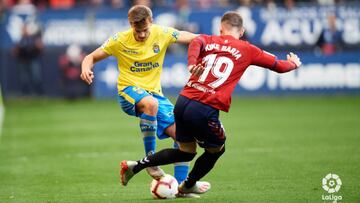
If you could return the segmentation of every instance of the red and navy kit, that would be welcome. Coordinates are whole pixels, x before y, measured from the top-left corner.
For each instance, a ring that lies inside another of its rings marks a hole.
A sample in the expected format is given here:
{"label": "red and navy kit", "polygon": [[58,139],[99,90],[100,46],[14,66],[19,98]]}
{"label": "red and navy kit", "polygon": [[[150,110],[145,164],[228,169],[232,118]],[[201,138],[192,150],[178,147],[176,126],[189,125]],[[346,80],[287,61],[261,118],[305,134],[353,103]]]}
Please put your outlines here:
{"label": "red and navy kit", "polygon": [[181,92],[174,109],[176,126],[176,140],[180,142],[196,142],[202,147],[209,148],[222,146],[226,141],[225,131],[219,119],[219,110],[228,112],[231,101],[231,95],[237,83],[249,65],[255,65],[267,68],[277,72],[286,72],[295,69],[296,65],[290,61],[277,60],[275,56],[263,51],[255,46],[245,41],[238,40],[231,36],[213,36],[201,35],[190,43],[188,54],[188,65],[192,65],[203,64],[205,68],[201,76],[192,75],[182,91]]}
{"label": "red and navy kit", "polygon": [[176,105],[175,103],[174,113],[176,125],[176,140],[180,142],[192,142],[196,141],[200,147],[207,148],[222,146],[225,142],[226,138],[224,129],[219,119],[219,110],[194,100],[192,100],[180,95],[177,100]]}
{"label": "red and navy kit", "polygon": [[281,73],[290,71],[296,68],[296,65],[292,62],[283,60],[279,60],[273,55],[262,50],[246,41],[236,39],[232,36],[227,35],[217,36],[200,35],[191,42],[189,46],[188,57],[188,65],[194,65],[203,63],[205,67],[203,74],[200,77],[192,75],[180,94],[190,99],[206,104],[223,111],[228,112],[231,104],[231,95],[236,85],[247,68],[251,65],[257,65]]}

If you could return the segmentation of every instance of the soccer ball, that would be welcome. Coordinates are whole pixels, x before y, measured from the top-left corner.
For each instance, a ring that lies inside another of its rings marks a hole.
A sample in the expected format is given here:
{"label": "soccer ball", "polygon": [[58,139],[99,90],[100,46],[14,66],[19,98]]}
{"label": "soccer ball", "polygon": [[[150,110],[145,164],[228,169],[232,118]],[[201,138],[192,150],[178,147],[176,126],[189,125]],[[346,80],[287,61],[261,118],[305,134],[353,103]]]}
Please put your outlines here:
{"label": "soccer ball", "polygon": [[150,191],[152,196],[156,199],[168,199],[175,198],[177,193],[178,193],[178,184],[176,179],[172,176],[168,174],[164,174],[166,175],[158,180],[153,179],[150,186]]}

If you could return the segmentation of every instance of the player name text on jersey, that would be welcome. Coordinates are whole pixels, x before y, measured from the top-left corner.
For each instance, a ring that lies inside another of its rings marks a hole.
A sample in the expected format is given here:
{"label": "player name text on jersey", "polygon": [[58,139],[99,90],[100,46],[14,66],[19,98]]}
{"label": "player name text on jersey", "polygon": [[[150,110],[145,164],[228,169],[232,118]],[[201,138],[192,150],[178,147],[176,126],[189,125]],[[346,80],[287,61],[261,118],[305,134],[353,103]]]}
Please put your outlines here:
{"label": "player name text on jersey", "polygon": [[230,46],[222,45],[221,47],[220,45],[216,43],[211,43],[213,44],[207,44],[205,48],[205,51],[211,51],[215,49],[215,50],[227,52],[230,53],[237,61],[241,56],[241,54],[239,50]]}

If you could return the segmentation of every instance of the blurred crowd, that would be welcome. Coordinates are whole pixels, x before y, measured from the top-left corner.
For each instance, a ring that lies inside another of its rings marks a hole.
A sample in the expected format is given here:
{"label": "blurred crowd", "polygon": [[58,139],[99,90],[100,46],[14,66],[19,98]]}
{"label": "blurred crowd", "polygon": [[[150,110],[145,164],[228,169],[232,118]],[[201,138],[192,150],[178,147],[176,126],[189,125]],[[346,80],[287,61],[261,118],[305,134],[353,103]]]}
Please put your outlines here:
{"label": "blurred crowd", "polygon": [[[84,8],[127,9],[134,5],[139,4],[145,5],[154,9],[160,8],[171,9],[176,13],[175,20],[169,20],[171,16],[166,15],[162,18],[157,19],[159,24],[174,27],[181,30],[187,30],[195,33],[199,32],[197,25],[188,20],[190,12],[194,10],[224,8],[235,9],[241,6],[250,7],[259,5],[271,8],[280,6],[290,9],[302,4],[323,5],[335,5],[349,3],[358,1],[342,0],[302,0],[298,1],[294,0],[151,0],[45,0],[0,0],[0,24],[4,22],[6,10],[10,10],[20,16],[23,15],[28,16],[21,25],[21,35],[12,48],[12,55],[16,60],[17,72],[21,95],[29,95],[31,96],[44,94],[43,75],[43,70],[41,60],[45,47],[42,41],[42,32],[41,23],[38,22],[36,13],[49,9],[62,10],[77,8]],[[65,98],[72,99],[89,96],[91,92],[88,86],[80,80],[81,62],[85,54],[84,48],[76,44],[71,44],[65,49],[67,50],[58,57],[58,66],[60,74],[59,82],[61,87],[62,93]],[[336,26],[336,14],[328,14],[327,19],[328,26],[322,32],[316,43],[315,52],[321,55],[331,55],[341,50],[341,40],[340,33]],[[169,48],[169,52],[185,53],[188,47],[177,44]],[[165,24],[173,21],[177,23],[169,25]]]}
{"label": "blurred crowd", "polygon": [[146,5],[152,8],[171,8],[175,9],[180,7],[187,6],[192,9],[209,9],[223,7],[221,8],[227,7],[248,6],[260,5],[265,6],[285,6],[290,8],[296,4],[309,3],[317,4],[322,5],[329,5],[342,4],[350,2],[356,2],[356,0],[0,0],[0,11],[11,8],[15,6],[24,5],[30,4],[34,6],[39,10],[48,9],[48,8],[55,9],[68,9],[76,7],[81,7],[110,8],[119,9],[124,8],[128,8],[133,5],[137,4],[141,4]]}

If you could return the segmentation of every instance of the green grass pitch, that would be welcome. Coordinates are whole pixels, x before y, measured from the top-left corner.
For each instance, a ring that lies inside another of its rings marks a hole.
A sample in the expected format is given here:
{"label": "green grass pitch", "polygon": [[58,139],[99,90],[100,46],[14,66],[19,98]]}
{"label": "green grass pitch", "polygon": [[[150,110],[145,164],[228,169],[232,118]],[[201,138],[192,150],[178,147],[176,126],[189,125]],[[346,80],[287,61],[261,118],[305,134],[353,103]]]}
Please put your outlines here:
{"label": "green grass pitch", "polygon": [[[322,178],[329,173],[339,174],[343,184],[337,195],[342,195],[342,202],[360,202],[360,97],[355,97],[288,97],[250,98],[234,98],[230,113],[221,113],[221,119],[226,129],[227,139],[226,151],[213,170],[203,179],[212,183],[212,189],[198,200],[178,199],[164,202],[323,202],[322,196],[327,194],[322,188]],[[149,192],[150,177],[144,171],[134,177],[127,187],[121,187],[118,177],[119,162],[124,159],[138,159],[143,157],[142,137],[138,128],[138,119],[125,115],[118,106],[116,100],[106,101],[82,101],[70,102],[59,100],[34,100],[30,101],[5,101],[6,113],[0,145],[0,202],[154,202]],[[158,141],[158,149],[173,146],[168,138],[166,141]],[[172,166],[164,166],[165,172],[172,173]]]}

